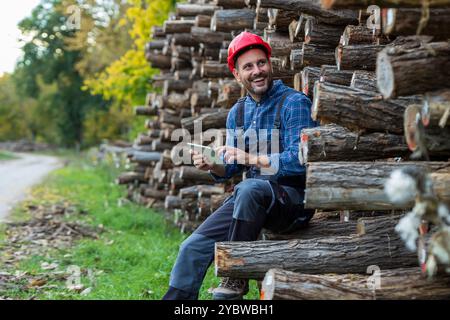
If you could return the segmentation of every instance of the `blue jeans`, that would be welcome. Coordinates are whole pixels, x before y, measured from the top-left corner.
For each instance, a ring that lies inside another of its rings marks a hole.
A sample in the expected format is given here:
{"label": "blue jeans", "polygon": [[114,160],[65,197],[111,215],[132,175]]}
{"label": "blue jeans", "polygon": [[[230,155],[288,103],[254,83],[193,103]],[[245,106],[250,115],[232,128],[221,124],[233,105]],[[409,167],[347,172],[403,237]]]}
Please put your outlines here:
{"label": "blue jeans", "polygon": [[169,289],[163,299],[172,300],[197,300],[200,288],[207,270],[214,258],[215,243],[222,241],[255,241],[263,227],[277,232],[287,231],[292,226],[302,226],[307,223],[313,214],[314,210],[305,210],[303,205],[304,193],[302,189],[296,189],[292,187],[280,186],[267,180],[249,178],[236,185],[232,196],[228,197],[220,208],[213,213],[182,243],[170,277]]}

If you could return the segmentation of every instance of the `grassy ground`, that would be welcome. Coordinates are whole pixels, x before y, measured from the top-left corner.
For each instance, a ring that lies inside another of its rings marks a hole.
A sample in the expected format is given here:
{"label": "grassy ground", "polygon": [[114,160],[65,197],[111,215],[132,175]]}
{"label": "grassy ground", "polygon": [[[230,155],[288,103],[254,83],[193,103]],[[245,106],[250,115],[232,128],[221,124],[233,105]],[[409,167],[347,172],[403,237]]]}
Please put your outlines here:
{"label": "grassy ground", "polygon": [[0,161],[3,161],[16,159],[18,158],[14,155],[8,152],[0,150]]}
{"label": "grassy ground", "polygon": [[[70,249],[53,251],[49,254],[32,256],[17,264],[13,271],[27,272],[29,274],[39,274],[42,270],[42,263],[57,263],[59,269],[64,270],[73,265],[81,267],[81,282],[91,290],[82,295],[66,289],[66,280],[53,280],[43,289],[17,290],[8,290],[0,295],[14,298],[59,299],[160,299],[167,288],[171,268],[176,257],[179,245],[186,236],[182,234],[165,221],[162,214],[131,203],[119,201],[125,193],[124,189],[113,183],[117,172],[109,166],[104,165],[98,166],[72,158],[71,162],[65,167],[54,172],[45,183],[33,189],[31,203],[36,204],[61,202],[66,201],[89,212],[80,219],[94,226],[101,226],[105,229],[98,240],[88,239],[79,241]],[[211,267],[201,290],[200,299],[211,299],[208,288],[217,286],[219,279],[214,276]],[[15,219],[24,220],[27,216],[25,209],[18,207],[14,214]],[[251,290],[247,298],[256,300],[258,296],[256,283],[251,281]],[[4,226],[0,231],[4,233]]]}

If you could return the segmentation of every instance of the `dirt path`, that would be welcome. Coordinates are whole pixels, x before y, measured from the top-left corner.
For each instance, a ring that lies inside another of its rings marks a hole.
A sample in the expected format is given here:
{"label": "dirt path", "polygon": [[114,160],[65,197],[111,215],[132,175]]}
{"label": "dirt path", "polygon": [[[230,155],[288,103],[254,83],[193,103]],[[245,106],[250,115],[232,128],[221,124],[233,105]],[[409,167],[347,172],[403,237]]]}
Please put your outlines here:
{"label": "dirt path", "polygon": [[0,222],[5,221],[11,209],[19,202],[25,198],[30,187],[38,183],[49,173],[62,165],[61,161],[56,157],[20,153],[16,154],[20,159],[5,161],[0,161]]}

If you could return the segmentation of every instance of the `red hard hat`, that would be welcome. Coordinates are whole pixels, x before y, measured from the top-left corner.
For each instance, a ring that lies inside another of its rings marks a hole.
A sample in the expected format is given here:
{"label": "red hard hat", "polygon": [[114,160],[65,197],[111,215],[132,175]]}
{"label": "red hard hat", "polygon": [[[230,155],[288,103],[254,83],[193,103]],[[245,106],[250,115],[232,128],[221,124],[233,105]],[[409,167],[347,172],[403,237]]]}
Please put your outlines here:
{"label": "red hard hat", "polygon": [[266,53],[269,59],[271,55],[271,49],[270,45],[257,35],[244,31],[234,38],[231,42],[228,48],[228,56],[227,60],[230,71],[232,72],[235,67],[235,58],[238,53],[244,49],[251,46],[261,47]]}

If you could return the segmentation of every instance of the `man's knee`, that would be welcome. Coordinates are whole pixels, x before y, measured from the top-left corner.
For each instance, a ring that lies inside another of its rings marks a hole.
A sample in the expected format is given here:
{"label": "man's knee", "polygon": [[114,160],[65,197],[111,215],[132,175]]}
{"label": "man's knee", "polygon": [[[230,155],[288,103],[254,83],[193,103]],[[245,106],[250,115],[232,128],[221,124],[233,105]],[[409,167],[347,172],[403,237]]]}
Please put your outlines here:
{"label": "man's knee", "polygon": [[259,179],[249,178],[237,184],[234,190],[234,196],[236,202],[236,198],[240,198],[244,200],[262,200],[269,195],[271,195],[270,185],[268,181]]}
{"label": "man's knee", "polygon": [[269,181],[258,179],[246,179],[237,185],[234,190],[235,208],[233,218],[249,221],[253,221],[258,217],[254,216],[260,214],[265,214],[268,209],[271,205],[273,201],[273,193]]}

